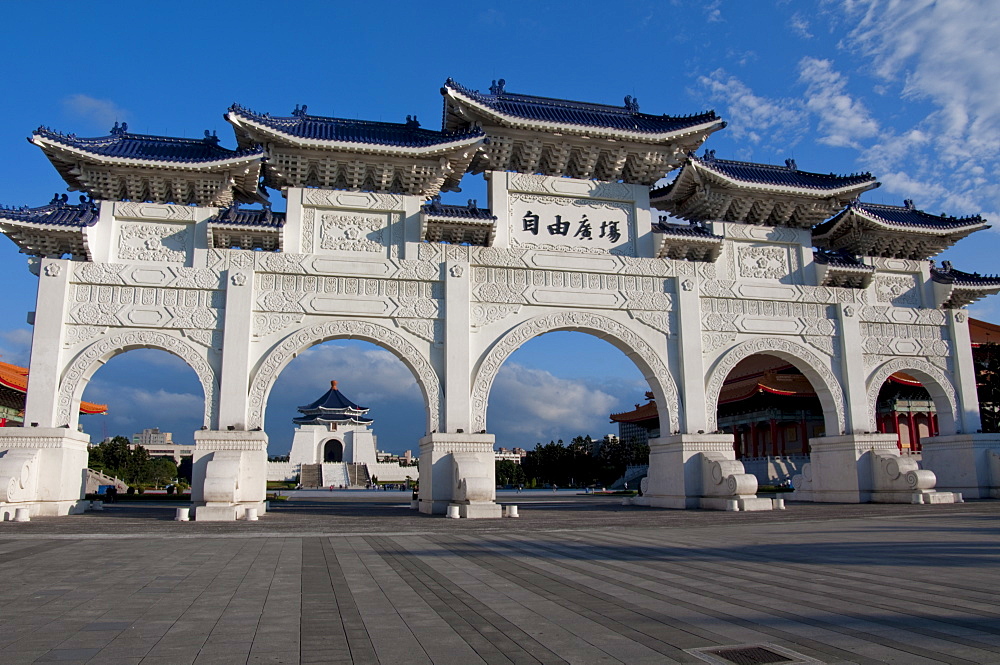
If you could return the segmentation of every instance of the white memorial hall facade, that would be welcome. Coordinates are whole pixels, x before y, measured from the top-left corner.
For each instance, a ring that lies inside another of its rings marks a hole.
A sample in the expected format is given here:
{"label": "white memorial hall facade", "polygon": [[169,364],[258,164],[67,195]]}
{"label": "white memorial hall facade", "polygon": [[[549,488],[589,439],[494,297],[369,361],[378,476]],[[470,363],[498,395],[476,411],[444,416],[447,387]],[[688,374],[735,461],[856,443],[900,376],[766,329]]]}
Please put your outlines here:
{"label": "white memorial hall facade", "polygon": [[[62,196],[41,207],[0,209],[0,227],[30,258],[39,282],[24,428],[0,428],[0,511],[59,515],[82,510],[88,436],[78,430],[79,404],[89,378],[111,357],[134,348],[157,348],[179,356],[196,372],[204,392],[204,427],[196,433],[194,500],[197,519],[235,519],[247,506],[263,509],[267,459],[264,415],[269,393],[282,369],[300,352],[326,340],[349,338],[369,341],[395,354],[413,372],[426,404],[426,434],[420,441],[420,510],[439,514],[455,503],[464,517],[497,517],[492,437],[486,417],[490,389],[504,361],[526,341],[552,330],[592,333],[623,351],[643,373],[659,407],[661,437],[653,440],[644,503],[668,508],[770,509],[771,501],[756,498],[756,482],[734,458],[733,435],[719,432],[715,415],[722,383],[740,361],[757,353],[778,356],[808,376],[824,408],[825,436],[810,440],[811,461],[796,482],[796,498],[819,501],[940,501],[995,496],[1000,482],[1000,435],[981,433],[965,305],[1000,290],[1000,281],[933,265],[931,257],[986,224],[982,219],[929,215],[913,207],[867,204],[857,198],[879,184],[870,174],[828,175],[693,153],[724,122],[712,113],[679,117],[641,113],[632,97],[621,108],[508,93],[501,80],[483,94],[448,80],[442,89],[445,107],[443,128],[318,117],[299,107],[287,118],[230,107],[238,149],[224,149],[215,135],[195,140],[138,135],[117,124],[108,137],[85,139],[40,128],[32,137],[72,189],[93,197],[75,205]],[[875,402],[884,380],[901,370],[920,380],[938,413],[940,436],[924,439],[922,464],[898,453],[895,435],[875,434]],[[439,193],[454,190],[468,172],[488,179],[488,207],[442,205]],[[265,186],[283,193],[287,212],[238,205],[266,202]],[[677,177],[665,188],[652,187],[672,171]]]}

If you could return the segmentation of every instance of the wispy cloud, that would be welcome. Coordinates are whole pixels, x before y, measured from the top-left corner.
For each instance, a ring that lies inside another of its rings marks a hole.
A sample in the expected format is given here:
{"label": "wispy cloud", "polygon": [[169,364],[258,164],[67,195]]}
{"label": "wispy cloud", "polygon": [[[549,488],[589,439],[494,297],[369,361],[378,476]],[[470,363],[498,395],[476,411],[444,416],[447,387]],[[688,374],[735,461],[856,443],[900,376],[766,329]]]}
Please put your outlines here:
{"label": "wispy cloud", "polygon": [[799,63],[800,81],[807,85],[804,99],[805,107],[817,117],[820,135],[818,142],[837,147],[861,148],[860,140],[871,138],[879,132],[879,126],[864,103],[847,92],[847,79],[833,68],[833,64],[830,60],[805,57]]}
{"label": "wispy cloud", "polygon": [[712,102],[725,104],[724,116],[729,123],[727,132],[732,139],[744,139],[755,144],[765,143],[784,147],[794,145],[805,131],[804,117],[801,111],[801,102],[793,99],[776,99],[758,95],[741,80],[721,69],[717,69],[707,76],[699,77],[698,82]]}
{"label": "wispy cloud", "polygon": [[802,14],[797,12],[789,19],[788,26],[793,33],[804,39],[812,39],[814,35],[810,31],[810,22]]}
{"label": "wispy cloud", "polygon": [[31,330],[24,328],[17,328],[9,330],[0,331],[0,360],[12,364],[27,367],[29,362],[30,357],[31,339],[32,335]]}
{"label": "wispy cloud", "polygon": [[76,121],[91,128],[107,130],[116,122],[127,119],[129,115],[127,111],[110,100],[96,98],[82,93],[77,93],[64,98],[61,102],[64,111]]}

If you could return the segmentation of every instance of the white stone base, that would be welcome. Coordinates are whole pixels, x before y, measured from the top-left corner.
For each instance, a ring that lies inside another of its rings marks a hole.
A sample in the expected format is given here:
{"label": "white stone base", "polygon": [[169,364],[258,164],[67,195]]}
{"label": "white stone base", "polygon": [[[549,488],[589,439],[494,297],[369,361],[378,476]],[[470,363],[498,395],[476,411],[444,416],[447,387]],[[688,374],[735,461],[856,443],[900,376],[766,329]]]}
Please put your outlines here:
{"label": "white stone base", "polygon": [[81,514],[91,509],[91,502],[86,500],[77,500],[73,501],[49,501],[6,503],[0,503],[0,521],[13,521],[18,508],[26,508],[30,517],[51,517]]}
{"label": "white stone base", "polygon": [[964,434],[948,436],[928,437],[921,439],[923,468],[934,472],[939,490],[961,493],[965,499],[1000,498],[1000,434]]}
{"label": "white stone base", "polygon": [[246,507],[257,508],[260,515],[266,513],[267,437],[263,431],[201,430],[195,432],[196,446],[193,463],[192,501],[196,521],[232,521],[244,518]]}
{"label": "white stone base", "polygon": [[650,440],[650,463],[643,496],[634,498],[631,504],[672,509],[702,509],[732,511],[772,510],[772,502],[768,499],[758,499],[755,494],[757,485],[755,477],[745,473],[742,464],[734,459],[733,434],[682,434]]}
{"label": "white stone base", "polygon": [[29,516],[61,516],[86,512],[90,503],[84,499],[88,453],[89,435],[66,428],[30,428],[0,428],[0,519],[13,520],[18,508],[26,508]]}
{"label": "white stone base", "polygon": [[495,503],[480,503],[458,504],[460,517],[472,519],[497,518],[502,518],[502,507]]}
{"label": "white stone base", "polygon": [[463,504],[472,510],[466,510],[470,517],[501,517],[501,508],[495,504],[495,457],[493,449],[495,438],[492,434],[433,433],[420,439],[420,474],[419,511],[425,514],[446,514],[450,505]]}
{"label": "white stone base", "polygon": [[794,477],[792,500],[800,501],[847,503],[862,503],[871,501],[873,452],[898,453],[898,435],[875,433],[813,438],[809,440],[810,448],[810,462],[803,466],[802,473]]}

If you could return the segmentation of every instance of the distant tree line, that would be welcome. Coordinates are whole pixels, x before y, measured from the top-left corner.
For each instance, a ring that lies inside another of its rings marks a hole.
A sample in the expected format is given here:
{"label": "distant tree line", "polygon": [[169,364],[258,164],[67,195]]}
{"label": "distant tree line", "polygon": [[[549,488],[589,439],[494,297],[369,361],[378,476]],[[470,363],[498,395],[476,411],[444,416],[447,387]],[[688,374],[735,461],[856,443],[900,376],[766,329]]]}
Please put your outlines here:
{"label": "distant tree line", "polygon": [[1000,345],[993,343],[985,343],[973,349],[973,361],[975,367],[982,425],[982,432],[1000,433]]}
{"label": "distant tree line", "polygon": [[607,436],[596,442],[589,436],[576,436],[568,445],[561,441],[551,441],[547,444],[538,443],[523,459],[521,464],[506,460],[496,462],[497,483],[501,485],[521,485],[529,487],[551,484],[567,487],[574,486],[609,485],[622,476],[629,465],[648,464],[649,446],[631,439],[621,439]]}
{"label": "distant tree line", "polygon": [[179,477],[179,470],[172,458],[151,458],[147,450],[141,444],[131,448],[129,439],[122,436],[116,436],[89,449],[88,467],[107,475],[119,478],[131,486],[164,486]]}

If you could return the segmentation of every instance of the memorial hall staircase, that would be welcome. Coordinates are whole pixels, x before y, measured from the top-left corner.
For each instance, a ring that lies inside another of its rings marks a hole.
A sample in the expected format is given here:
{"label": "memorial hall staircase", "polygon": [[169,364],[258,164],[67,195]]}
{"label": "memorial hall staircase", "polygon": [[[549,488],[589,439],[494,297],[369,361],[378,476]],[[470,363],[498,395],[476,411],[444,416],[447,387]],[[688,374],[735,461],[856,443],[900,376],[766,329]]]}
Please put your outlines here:
{"label": "memorial hall staircase", "polygon": [[300,471],[300,479],[299,483],[303,489],[313,489],[321,487],[322,479],[322,464],[302,464]]}

